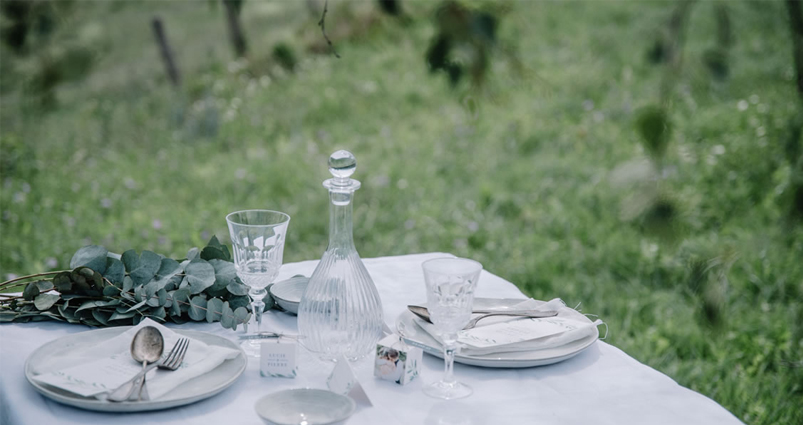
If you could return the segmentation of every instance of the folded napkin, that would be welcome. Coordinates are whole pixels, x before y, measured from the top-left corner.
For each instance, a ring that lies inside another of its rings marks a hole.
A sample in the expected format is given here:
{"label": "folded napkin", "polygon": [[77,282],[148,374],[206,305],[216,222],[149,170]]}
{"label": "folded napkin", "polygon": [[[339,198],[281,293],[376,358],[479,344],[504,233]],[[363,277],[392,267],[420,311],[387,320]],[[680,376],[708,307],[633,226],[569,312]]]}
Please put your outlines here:
{"label": "folded napkin", "polygon": [[[123,384],[142,369],[142,365],[133,360],[130,353],[131,342],[136,332],[144,326],[152,326],[158,329],[164,338],[165,346],[162,359],[167,356],[175,344],[182,336],[150,319],[145,319],[139,325],[103,342],[94,345],[70,346],[57,357],[50,358],[48,362],[39,365],[32,371],[37,382],[57,387],[85,397],[102,396],[108,391],[112,390]],[[169,371],[154,369],[147,374],[147,387],[151,399],[157,399],[163,396],[179,385],[193,378],[204,374],[214,369],[226,360],[235,358],[241,351],[219,346],[209,345],[196,339],[191,338],[183,363],[177,371]]]}
{"label": "folded napkin", "polygon": [[[596,325],[603,322],[599,321],[592,322],[576,310],[566,307],[562,300],[557,298],[547,302],[543,302],[529,299],[508,308],[513,310],[558,311],[558,316],[546,318],[525,318],[509,316],[494,316],[480,321],[476,327],[459,333],[458,343],[462,346],[460,352],[465,355],[481,355],[506,352],[533,351],[558,347],[583,338],[598,335]],[[442,344],[437,327],[415,317],[415,323]]]}

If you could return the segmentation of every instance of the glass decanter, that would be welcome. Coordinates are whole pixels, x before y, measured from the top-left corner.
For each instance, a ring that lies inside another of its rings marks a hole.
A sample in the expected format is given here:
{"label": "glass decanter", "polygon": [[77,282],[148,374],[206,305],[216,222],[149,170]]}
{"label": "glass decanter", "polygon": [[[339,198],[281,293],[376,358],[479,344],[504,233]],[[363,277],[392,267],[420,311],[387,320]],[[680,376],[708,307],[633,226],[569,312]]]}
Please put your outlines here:
{"label": "glass decanter", "polygon": [[383,313],[380,297],[372,280],[354,246],[352,231],[352,200],[354,192],[360,187],[360,182],[349,177],[356,171],[356,159],[349,151],[340,150],[331,155],[328,162],[332,178],[324,181],[323,186],[329,190],[330,204],[330,223],[329,244],[313,274],[299,305],[298,316],[299,334],[303,336],[302,342],[306,348],[325,360],[335,360],[341,355],[352,361],[371,353],[382,335]]}

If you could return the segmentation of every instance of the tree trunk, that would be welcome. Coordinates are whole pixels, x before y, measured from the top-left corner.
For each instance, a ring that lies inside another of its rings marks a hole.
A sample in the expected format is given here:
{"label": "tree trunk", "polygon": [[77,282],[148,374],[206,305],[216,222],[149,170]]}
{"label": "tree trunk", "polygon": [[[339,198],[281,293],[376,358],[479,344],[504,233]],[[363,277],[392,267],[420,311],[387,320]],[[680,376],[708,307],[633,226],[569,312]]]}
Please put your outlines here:
{"label": "tree trunk", "polygon": [[802,102],[803,100],[803,9],[799,0],[786,0],[787,9],[788,9],[792,33],[793,49],[793,54],[797,76],[797,89]]}
{"label": "tree trunk", "polygon": [[247,52],[247,45],[242,28],[240,20],[240,11],[244,0],[222,0],[226,8],[227,20],[230,38],[237,57],[244,57]]}
{"label": "tree trunk", "polygon": [[173,54],[167,39],[161,19],[158,16],[153,18],[152,23],[152,28],[157,41],[168,76],[174,87],[179,87],[181,82],[179,72],[175,62]]}

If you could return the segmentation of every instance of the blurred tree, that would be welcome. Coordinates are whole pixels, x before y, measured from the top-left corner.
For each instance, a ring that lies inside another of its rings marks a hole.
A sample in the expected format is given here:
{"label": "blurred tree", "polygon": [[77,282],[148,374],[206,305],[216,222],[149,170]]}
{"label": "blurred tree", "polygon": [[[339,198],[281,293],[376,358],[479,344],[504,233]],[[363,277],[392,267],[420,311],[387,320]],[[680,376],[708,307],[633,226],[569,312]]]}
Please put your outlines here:
{"label": "blurred tree", "polygon": [[436,13],[436,23],[437,31],[430,44],[425,57],[431,72],[445,71],[452,85],[456,85],[467,71],[475,85],[481,85],[487,73],[491,53],[496,43],[498,20],[492,13],[467,7],[457,1],[447,0],[439,7]]}
{"label": "blurred tree", "polygon": [[803,221],[803,119],[803,9],[800,1],[788,0],[786,2],[790,25],[793,45],[793,58],[796,71],[796,87],[801,103],[798,108],[798,113],[790,119],[788,136],[785,149],[792,171],[789,182],[788,209],[790,214],[795,220]]}
{"label": "blurred tree", "polygon": [[402,16],[403,12],[400,0],[377,0],[379,4],[381,10],[386,13],[393,16]]}
{"label": "blurred tree", "polygon": [[223,0],[226,10],[227,21],[231,42],[235,52],[236,57],[245,57],[247,50],[247,44],[242,27],[240,16],[241,9],[245,0]]}
{"label": "blurred tree", "polygon": [[703,54],[703,61],[706,65],[714,77],[718,79],[723,79],[727,78],[729,71],[728,61],[730,49],[733,44],[733,39],[730,15],[726,3],[720,2],[715,5],[715,9],[717,24],[717,37],[715,46],[706,50]]}
{"label": "blurred tree", "polygon": [[152,19],[152,26],[157,43],[169,78],[174,87],[180,87],[180,74],[175,62],[174,57],[165,33],[162,20],[157,16]]}
{"label": "blurred tree", "polygon": [[72,12],[72,1],[28,1],[10,0],[0,2],[0,12],[2,16],[2,25],[0,32],[3,43],[15,53],[18,60],[11,68],[17,68],[18,75],[22,76],[22,85],[39,106],[52,107],[56,103],[55,88],[60,82],[82,78],[87,73],[95,59],[95,49],[83,40],[59,37],[53,37],[60,22],[65,22],[64,18]]}

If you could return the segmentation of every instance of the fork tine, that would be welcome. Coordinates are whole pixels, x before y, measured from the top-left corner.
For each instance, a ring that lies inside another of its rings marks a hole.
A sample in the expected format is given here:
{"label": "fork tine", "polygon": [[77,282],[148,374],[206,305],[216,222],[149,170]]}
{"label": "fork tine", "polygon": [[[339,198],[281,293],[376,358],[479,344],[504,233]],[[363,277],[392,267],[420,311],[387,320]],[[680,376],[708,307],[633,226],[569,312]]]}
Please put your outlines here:
{"label": "fork tine", "polygon": [[163,362],[161,363],[162,365],[167,364],[171,361],[172,358],[175,354],[181,342],[181,338],[180,340],[176,342],[171,350]]}
{"label": "fork tine", "polygon": [[189,339],[185,338],[181,338],[177,344],[175,356],[165,366],[174,370],[178,368],[181,364],[186,353],[189,343]]}

